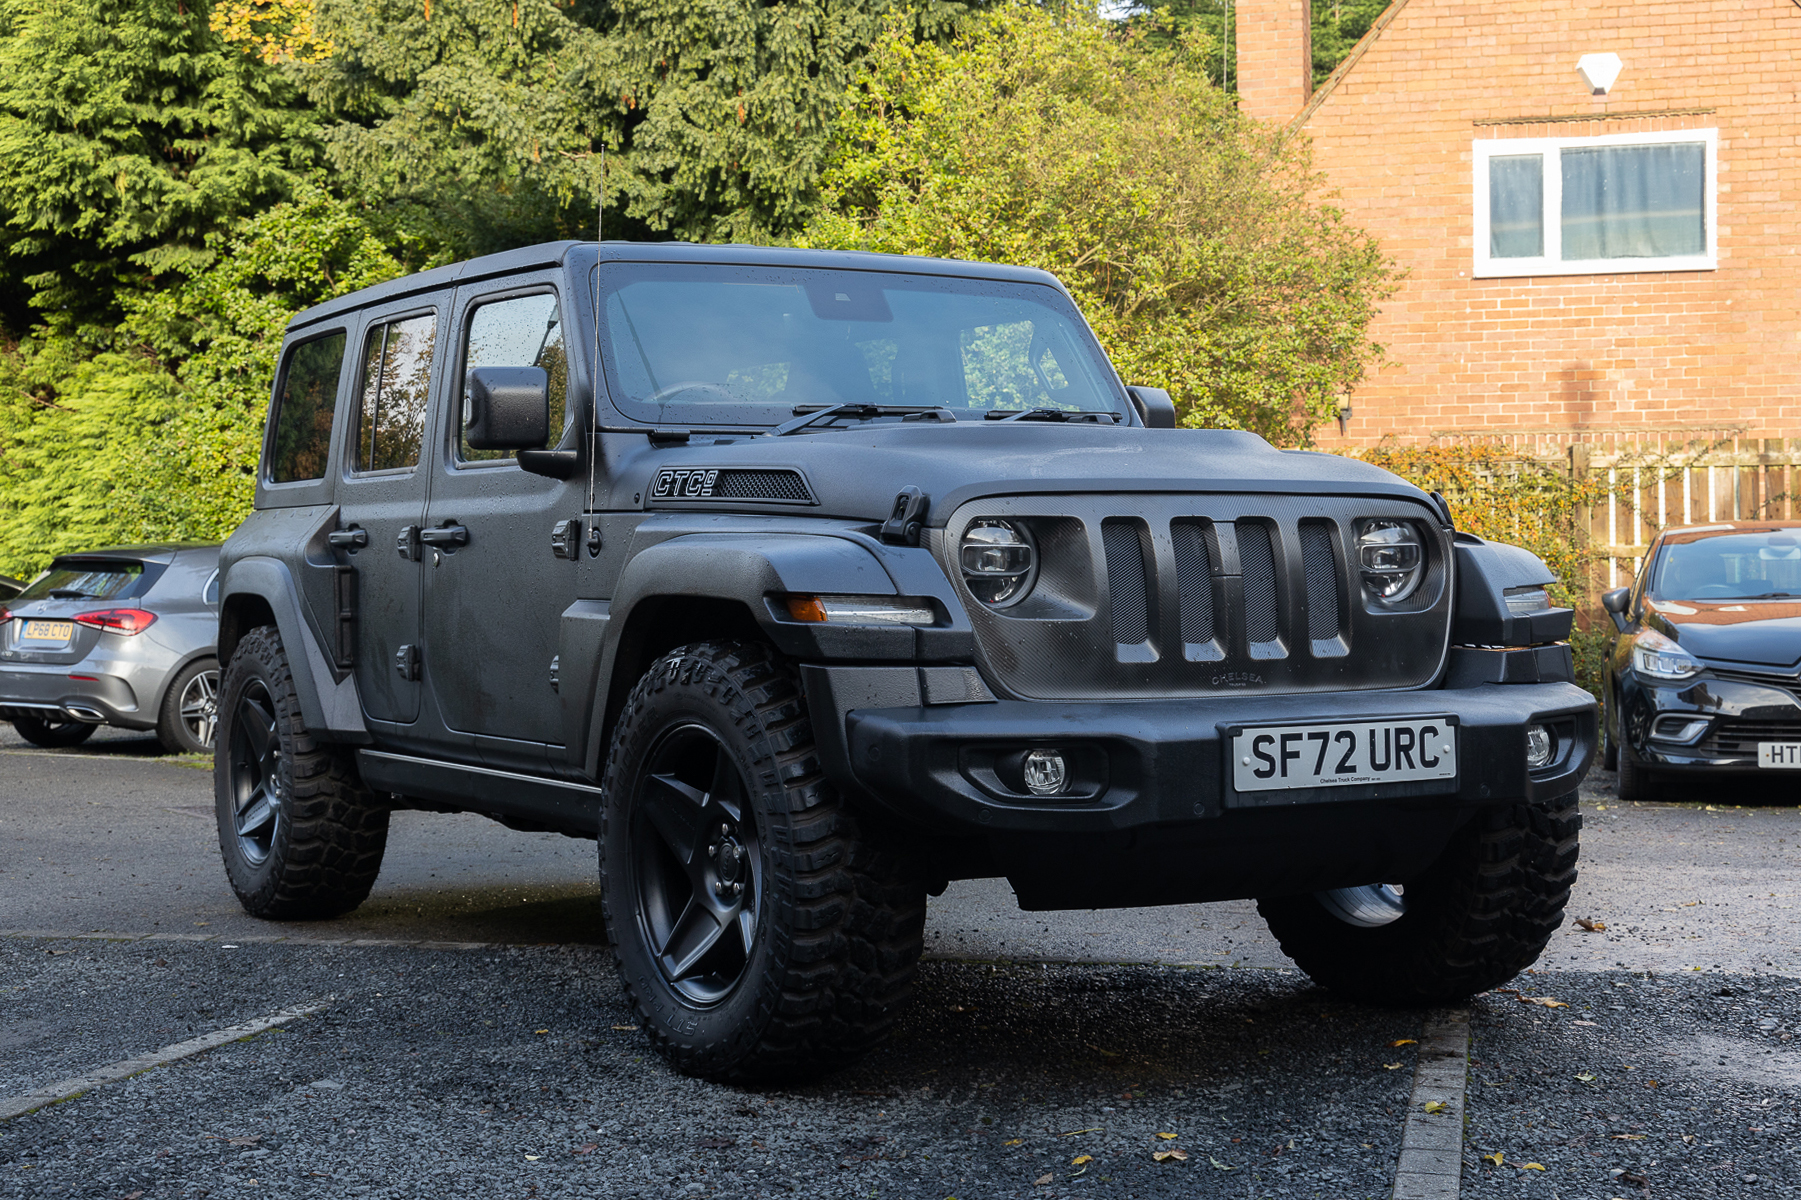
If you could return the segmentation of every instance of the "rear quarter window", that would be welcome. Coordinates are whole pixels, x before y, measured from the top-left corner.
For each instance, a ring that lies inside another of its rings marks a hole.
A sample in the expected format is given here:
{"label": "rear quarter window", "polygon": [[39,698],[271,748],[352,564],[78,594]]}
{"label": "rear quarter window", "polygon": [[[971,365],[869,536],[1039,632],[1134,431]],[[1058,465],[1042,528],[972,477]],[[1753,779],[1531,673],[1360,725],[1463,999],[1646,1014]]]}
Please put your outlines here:
{"label": "rear quarter window", "polygon": [[345,332],[337,331],[291,346],[283,362],[275,410],[267,478],[274,484],[324,479],[326,473],[332,429],[345,346]]}

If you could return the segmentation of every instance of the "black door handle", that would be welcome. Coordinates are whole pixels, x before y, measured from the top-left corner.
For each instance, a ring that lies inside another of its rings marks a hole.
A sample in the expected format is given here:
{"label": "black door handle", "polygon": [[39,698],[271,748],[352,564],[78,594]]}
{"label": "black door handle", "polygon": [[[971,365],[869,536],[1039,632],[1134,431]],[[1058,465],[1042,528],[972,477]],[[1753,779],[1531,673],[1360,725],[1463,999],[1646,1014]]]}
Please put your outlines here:
{"label": "black door handle", "polygon": [[368,545],[368,534],[366,530],[359,528],[334,531],[328,535],[328,543],[335,547],[351,549],[364,547]]}
{"label": "black door handle", "polygon": [[461,546],[469,543],[469,533],[466,526],[453,524],[438,527],[421,529],[419,539],[426,544],[436,546]]}

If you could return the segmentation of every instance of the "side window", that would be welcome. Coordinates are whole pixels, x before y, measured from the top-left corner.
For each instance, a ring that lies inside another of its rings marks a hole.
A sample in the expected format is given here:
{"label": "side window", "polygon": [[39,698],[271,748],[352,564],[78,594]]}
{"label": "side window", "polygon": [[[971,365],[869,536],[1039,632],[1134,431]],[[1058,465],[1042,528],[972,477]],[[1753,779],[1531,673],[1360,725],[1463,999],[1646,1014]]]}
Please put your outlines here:
{"label": "side window", "polygon": [[424,434],[435,336],[435,317],[427,314],[386,323],[369,330],[364,353],[357,443],[354,458],[354,470],[365,472],[412,468],[418,463]]}
{"label": "side window", "polygon": [[[466,430],[468,418],[466,395],[467,372],[480,367],[538,366],[548,374],[549,445],[556,446],[565,429],[568,373],[564,336],[556,295],[544,293],[489,302],[474,308],[469,318],[463,363],[465,393],[462,426]],[[474,449],[467,444],[466,434],[459,434],[458,458],[462,463],[511,458],[511,451]]]}
{"label": "side window", "polygon": [[325,476],[340,373],[345,349],[345,333],[339,331],[298,344],[289,350],[282,372],[281,390],[276,400],[275,431],[268,472],[270,482],[283,483],[321,479]]}

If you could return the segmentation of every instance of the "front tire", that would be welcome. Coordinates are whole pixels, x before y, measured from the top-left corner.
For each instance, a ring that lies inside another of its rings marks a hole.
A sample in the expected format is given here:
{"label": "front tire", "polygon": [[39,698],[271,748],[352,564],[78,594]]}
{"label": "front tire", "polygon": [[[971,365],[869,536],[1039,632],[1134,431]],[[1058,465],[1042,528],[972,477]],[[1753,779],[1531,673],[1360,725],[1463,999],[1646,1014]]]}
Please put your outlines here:
{"label": "front tire", "polygon": [[1353,925],[1313,895],[1259,900],[1259,909],[1285,953],[1318,984],[1361,1002],[1407,1006],[1454,1002],[1504,983],[1535,962],[1561,921],[1576,875],[1581,817],[1575,792],[1543,804],[1520,804],[1483,811],[1454,835],[1437,862],[1403,887],[1404,909],[1399,918],[1374,926]]}
{"label": "front tire", "polygon": [[1629,749],[1621,749],[1619,753],[1617,787],[1619,799],[1623,802],[1644,802],[1656,799],[1658,790],[1655,778],[1647,767],[1636,759]]}
{"label": "front tire", "polygon": [[289,664],[275,628],[263,625],[241,640],[221,681],[214,755],[216,814],[222,856],[230,884],[247,913],[265,919],[316,919],[333,917],[354,909],[366,898],[379,872],[389,826],[389,807],[362,785],[350,750],[320,742],[304,726]]}
{"label": "front tire", "polygon": [[625,990],[656,1049],[680,1071],[715,1080],[792,1079],[839,1068],[885,1036],[911,989],[923,942],[926,886],[897,853],[874,845],[822,775],[796,674],[758,644],[707,643],[676,649],[652,666],[628,698],[616,727],[606,769],[599,846],[603,912]]}
{"label": "front tire", "polygon": [[91,737],[98,726],[90,723],[72,720],[50,721],[38,718],[21,717],[13,719],[12,724],[19,736],[33,745],[45,748],[66,748],[81,744]]}
{"label": "front tire", "polygon": [[211,754],[217,724],[217,695],[220,679],[218,661],[210,657],[195,661],[180,671],[167,688],[156,728],[158,740],[170,753]]}

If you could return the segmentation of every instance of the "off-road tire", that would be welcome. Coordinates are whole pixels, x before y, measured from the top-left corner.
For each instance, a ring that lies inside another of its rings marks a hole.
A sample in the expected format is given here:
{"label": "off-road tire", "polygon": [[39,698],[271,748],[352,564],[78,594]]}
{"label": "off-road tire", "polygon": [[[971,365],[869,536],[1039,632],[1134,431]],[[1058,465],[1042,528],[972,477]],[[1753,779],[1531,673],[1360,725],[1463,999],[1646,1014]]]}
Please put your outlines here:
{"label": "off-road tire", "polygon": [[[822,774],[805,701],[795,672],[764,645],[716,642],[679,647],[656,662],[637,684],[618,717],[605,770],[599,848],[602,899],[608,934],[627,996],[657,1051],[682,1072],[719,1081],[764,1081],[804,1078],[840,1068],[884,1038],[910,994],[923,944],[927,884],[905,854],[869,836]],[[691,1002],[665,979],[641,921],[636,856],[631,844],[632,817],[644,765],[667,731],[698,724],[708,728],[738,765],[749,809],[760,823],[761,905],[752,949],[732,989],[708,1007]]]}
{"label": "off-road tire", "polygon": [[209,657],[197,660],[178,672],[166,688],[158,719],[156,733],[158,740],[167,751],[176,754],[211,754],[212,744],[199,742],[184,719],[182,711],[182,697],[193,681],[208,672],[214,673],[214,691],[216,697],[219,665],[215,659]]}
{"label": "off-road tire", "polygon": [[1623,750],[1619,753],[1617,784],[1617,793],[1622,802],[1641,802],[1656,799],[1659,789],[1656,778],[1646,766],[1635,759],[1630,751]]}
{"label": "off-road tire", "polygon": [[98,726],[87,722],[71,721],[50,722],[39,718],[29,717],[21,717],[12,719],[12,725],[20,737],[33,745],[45,748],[66,748],[81,744],[91,737]]}
{"label": "off-road tire", "polygon": [[1453,1002],[1504,983],[1535,962],[1561,922],[1577,874],[1578,836],[1582,821],[1576,793],[1541,804],[1521,804],[1484,810],[1456,833],[1438,860],[1417,879],[1404,881],[1406,911],[1397,921],[1374,928],[1352,926],[1332,915],[1311,895],[1259,900],[1259,909],[1285,953],[1317,983],[1354,1000],[1387,1005],[1412,1006]]}
{"label": "off-road tire", "polygon": [[[366,898],[378,875],[388,833],[390,808],[378,795],[363,786],[350,749],[320,742],[304,725],[289,663],[275,627],[263,626],[253,629],[241,639],[222,677],[219,690],[219,719],[214,738],[215,806],[221,851],[228,879],[243,908],[254,917],[279,920],[324,919],[353,910]],[[263,862],[252,862],[242,849],[234,821],[233,762],[240,703],[251,684],[260,683],[272,705],[280,765],[275,776],[282,811]]]}

